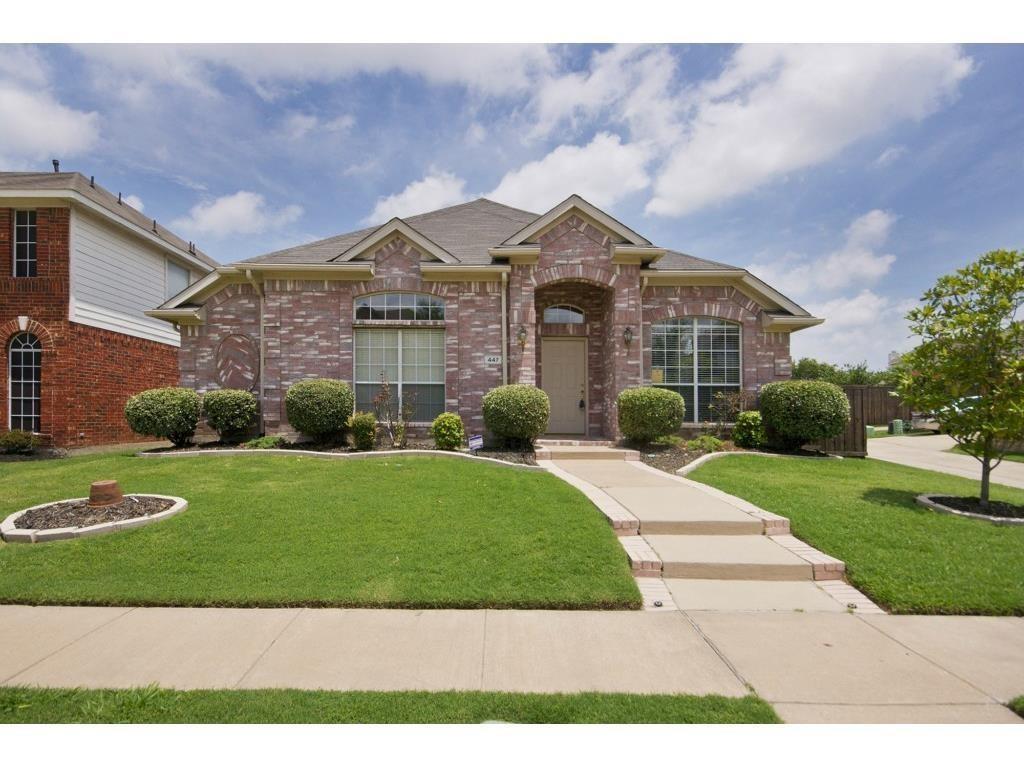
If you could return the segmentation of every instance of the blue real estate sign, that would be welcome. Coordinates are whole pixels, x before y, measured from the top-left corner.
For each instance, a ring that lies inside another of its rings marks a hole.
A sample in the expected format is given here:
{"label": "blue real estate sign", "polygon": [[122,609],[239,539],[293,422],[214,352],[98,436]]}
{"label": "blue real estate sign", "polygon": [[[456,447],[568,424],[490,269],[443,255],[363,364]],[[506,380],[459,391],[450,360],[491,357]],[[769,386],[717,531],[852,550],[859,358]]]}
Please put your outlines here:
{"label": "blue real estate sign", "polygon": [[473,435],[469,437],[468,446],[471,451],[475,451],[480,450],[483,446],[483,435]]}

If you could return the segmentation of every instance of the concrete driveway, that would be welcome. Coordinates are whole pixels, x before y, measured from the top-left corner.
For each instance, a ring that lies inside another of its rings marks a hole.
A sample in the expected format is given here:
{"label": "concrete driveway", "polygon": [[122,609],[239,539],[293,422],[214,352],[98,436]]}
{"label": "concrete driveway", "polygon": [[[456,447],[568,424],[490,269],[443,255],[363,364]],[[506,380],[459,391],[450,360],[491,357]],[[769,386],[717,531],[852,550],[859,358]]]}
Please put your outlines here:
{"label": "concrete driveway", "polygon": [[[982,465],[971,456],[948,452],[957,443],[947,435],[922,435],[917,436],[899,436],[871,439],[867,441],[869,457],[918,468],[942,472],[980,481]],[[1024,463],[1005,461],[991,473],[993,482],[1024,489]]]}

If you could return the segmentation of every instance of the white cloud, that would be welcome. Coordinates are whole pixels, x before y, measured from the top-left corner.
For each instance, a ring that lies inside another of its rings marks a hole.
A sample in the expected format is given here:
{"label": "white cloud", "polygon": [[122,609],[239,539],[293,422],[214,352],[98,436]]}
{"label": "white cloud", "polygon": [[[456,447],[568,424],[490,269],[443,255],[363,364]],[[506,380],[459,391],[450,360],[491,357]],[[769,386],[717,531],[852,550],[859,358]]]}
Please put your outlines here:
{"label": "white cloud", "polygon": [[878,252],[888,239],[890,231],[898,217],[889,212],[875,209],[855,219],[847,228],[843,247],[815,260],[795,254],[788,254],[771,262],[750,264],[749,270],[785,294],[795,297],[826,294],[853,285],[861,285],[874,283],[889,272],[896,259],[896,255]]}
{"label": "white cloud", "polygon": [[212,68],[221,67],[235,70],[264,96],[275,97],[279,85],[297,82],[327,82],[363,73],[380,74],[394,71],[420,76],[432,84],[457,84],[486,93],[505,93],[527,88],[538,72],[547,71],[554,63],[546,46],[481,44],[347,45],[303,44],[250,45],[79,45],[79,50],[93,61],[114,67],[119,71],[175,84],[209,94],[214,92]]}
{"label": "white cloud", "polygon": [[0,81],[0,160],[8,168],[57,157],[80,154],[95,146],[99,136],[99,116],[94,112],[84,112],[65,106],[44,90],[23,87]]}
{"label": "white cloud", "polygon": [[903,120],[921,120],[955,96],[958,84],[973,71],[973,61],[956,45],[791,46],[745,45],[737,49],[721,74],[696,89],[692,120],[687,124],[686,137],[673,151],[659,175],[646,210],[651,214],[677,216],[748,192],[790,173],[828,160],[854,142]]}
{"label": "white cloud", "polygon": [[219,238],[239,234],[257,234],[287,226],[300,218],[303,212],[301,205],[289,205],[277,210],[269,208],[263,196],[249,191],[240,191],[231,195],[222,196],[214,200],[197,204],[190,209],[189,215],[175,220],[171,226],[193,235],[204,234]]}
{"label": "white cloud", "polygon": [[902,145],[897,145],[888,147],[880,153],[878,157],[873,161],[872,166],[878,168],[882,168],[890,166],[902,157],[907,153],[907,148]]}
{"label": "white cloud", "polygon": [[431,174],[420,180],[409,183],[402,191],[386,197],[379,198],[373,210],[362,222],[367,225],[380,224],[394,217],[404,217],[434,210],[466,201],[467,197],[464,191],[466,181],[447,171],[432,171]]}
{"label": "white cloud", "polygon": [[468,127],[464,137],[464,141],[467,146],[477,146],[484,142],[488,135],[488,131],[481,123],[474,121]]}
{"label": "white cloud", "polygon": [[680,135],[680,111],[686,102],[671,90],[676,70],[676,62],[669,49],[661,46],[617,45],[593,54],[587,70],[544,75],[536,85],[532,106],[536,120],[529,134],[532,139],[545,136],[566,121],[574,129],[601,116],[605,125],[609,121],[628,124],[632,139],[652,140],[663,145],[676,141]]}
{"label": "white cloud", "polygon": [[133,194],[128,194],[123,197],[123,202],[141,212],[144,210],[144,204],[140,197]]}
{"label": "white cloud", "polygon": [[499,202],[528,210],[544,211],[573,194],[577,193],[598,207],[610,207],[630,194],[648,187],[650,180],[645,169],[652,156],[651,147],[640,144],[624,144],[619,136],[607,133],[599,133],[586,146],[562,145],[553,150],[542,159],[530,162],[504,176],[496,188],[486,196]]}
{"label": "white cloud", "polygon": [[37,48],[25,45],[5,45],[0,47],[0,79],[17,82],[38,87],[47,85],[50,73],[50,68]]}
{"label": "white cloud", "polygon": [[316,115],[298,112],[291,112],[284,117],[281,124],[282,132],[288,140],[297,141],[304,139],[313,132],[320,131],[331,133],[343,132],[349,130],[355,123],[355,119],[352,115],[344,114],[325,121]]}
{"label": "white cloud", "polygon": [[827,319],[823,325],[801,331],[791,337],[791,351],[793,358],[810,357],[834,363],[857,363],[866,360],[872,368],[886,368],[889,351],[907,351],[917,343],[910,333],[904,316],[917,303],[909,299],[896,299],[879,295],[867,288],[854,295],[837,298],[807,307],[813,314]]}

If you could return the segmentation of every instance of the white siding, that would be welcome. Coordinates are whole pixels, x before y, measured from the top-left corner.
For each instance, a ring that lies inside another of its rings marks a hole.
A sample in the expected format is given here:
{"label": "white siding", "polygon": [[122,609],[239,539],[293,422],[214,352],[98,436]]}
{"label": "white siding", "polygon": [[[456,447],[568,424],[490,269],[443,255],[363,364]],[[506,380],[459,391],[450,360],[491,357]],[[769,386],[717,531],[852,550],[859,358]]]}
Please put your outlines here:
{"label": "white siding", "polygon": [[180,342],[178,332],[167,322],[145,316],[143,312],[157,307],[164,302],[167,285],[166,256],[157,248],[76,207],[71,216],[71,285],[70,318],[74,322],[178,346]]}

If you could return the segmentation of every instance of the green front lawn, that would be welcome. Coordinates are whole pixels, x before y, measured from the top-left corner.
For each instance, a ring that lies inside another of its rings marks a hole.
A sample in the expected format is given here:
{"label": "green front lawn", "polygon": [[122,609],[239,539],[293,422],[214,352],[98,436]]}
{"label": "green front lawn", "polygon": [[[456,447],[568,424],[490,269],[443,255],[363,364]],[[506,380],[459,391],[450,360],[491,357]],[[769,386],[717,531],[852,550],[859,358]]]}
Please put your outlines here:
{"label": "green front lawn", "polygon": [[1008,705],[1011,710],[1022,717],[1024,717],[1024,696],[1020,696],[1011,701]]}
{"label": "green front lawn", "polygon": [[[916,505],[914,497],[925,492],[977,497],[979,483],[966,479],[870,459],[824,460],[751,456],[732,456],[704,464],[689,476],[789,518],[793,534],[821,550],[845,561],[849,580],[876,601],[897,613],[1024,615],[1024,527],[1009,527],[937,513]],[[1024,504],[1024,491],[993,485],[993,498]]]}
{"label": "green front lawn", "polygon": [[410,457],[337,460],[268,455],[150,458],[104,454],[60,460],[0,464],[0,518],[27,506],[87,494],[90,481],[116,478],[126,492],[171,494],[186,497],[191,507],[176,517],[138,529],[90,538],[39,544],[0,544],[0,603],[228,606],[325,606],[565,608],[638,608],[642,602],[622,549],[606,519],[582,494],[551,475],[443,457]]}
{"label": "green front lawn", "polygon": [[[1007,452],[1003,457],[1005,461],[1024,463],[1024,453],[1020,452]],[[974,457],[960,446],[956,445],[949,449],[948,452]]]}
{"label": "green front lawn", "polygon": [[178,691],[155,688],[108,690],[25,688],[0,688],[0,723],[480,723],[486,721],[530,723],[780,723],[771,706],[757,697],[729,698],[717,696],[602,694],[527,694],[479,692],[347,692],[284,690],[218,690]]}

